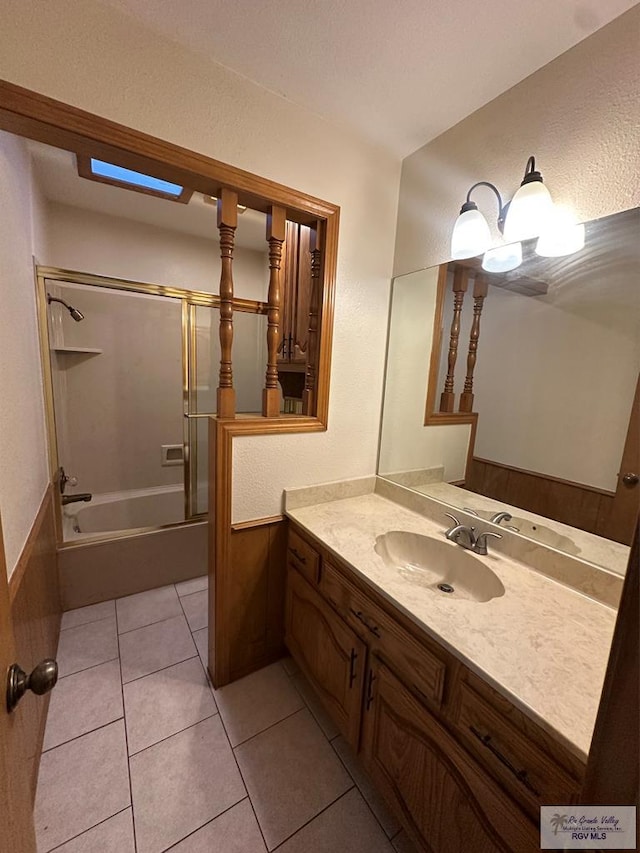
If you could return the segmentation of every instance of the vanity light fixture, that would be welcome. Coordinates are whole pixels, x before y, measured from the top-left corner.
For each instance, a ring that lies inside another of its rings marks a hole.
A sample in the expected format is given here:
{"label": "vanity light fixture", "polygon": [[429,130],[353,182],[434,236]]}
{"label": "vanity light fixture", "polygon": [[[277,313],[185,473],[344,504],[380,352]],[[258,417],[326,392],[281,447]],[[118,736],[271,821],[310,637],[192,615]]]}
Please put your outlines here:
{"label": "vanity light fixture", "polygon": [[560,257],[572,254],[583,249],[585,242],[585,223],[578,223],[571,211],[560,207],[555,207],[547,225],[540,235],[535,250],[538,255],[544,257]]}
{"label": "vanity light fixture", "polygon": [[[535,167],[535,159],[532,155],[528,160],[521,185],[511,202],[504,203],[498,189],[490,182],[482,181],[475,183],[469,190],[453,229],[451,245],[452,259],[458,260],[477,256],[484,253],[483,268],[491,272],[505,272],[516,268],[522,262],[522,248],[518,241],[541,235],[554,210],[553,201],[542,180],[542,175]],[[471,198],[472,191],[481,186],[486,186],[495,193],[498,203],[497,225],[506,242],[491,249],[491,235],[487,221]]]}

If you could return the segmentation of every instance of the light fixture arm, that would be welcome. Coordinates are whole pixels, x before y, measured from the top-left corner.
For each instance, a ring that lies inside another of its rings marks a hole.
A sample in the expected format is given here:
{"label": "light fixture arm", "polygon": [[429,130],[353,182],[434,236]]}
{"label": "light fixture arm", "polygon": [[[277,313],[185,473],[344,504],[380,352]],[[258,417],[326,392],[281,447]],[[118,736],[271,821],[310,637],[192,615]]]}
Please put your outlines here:
{"label": "light fixture arm", "polygon": [[[477,205],[471,201],[471,195],[474,190],[481,186],[487,187],[493,191],[496,196],[498,204],[498,216],[497,221],[498,227],[501,233],[503,232],[505,219],[509,204],[504,204],[500,193],[495,185],[486,181],[480,181],[471,186],[467,194],[466,201],[461,209],[461,213],[473,209],[477,209]],[[527,170],[529,167],[529,163],[527,163]]]}

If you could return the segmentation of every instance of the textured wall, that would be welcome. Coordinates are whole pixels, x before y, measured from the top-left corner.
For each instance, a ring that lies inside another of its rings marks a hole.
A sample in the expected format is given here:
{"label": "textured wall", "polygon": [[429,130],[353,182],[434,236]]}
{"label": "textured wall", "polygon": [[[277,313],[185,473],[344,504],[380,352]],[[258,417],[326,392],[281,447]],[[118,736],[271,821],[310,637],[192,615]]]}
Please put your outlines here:
{"label": "textured wall", "polygon": [[279,512],[282,487],[369,474],[375,469],[383,372],[388,296],[394,242],[400,162],[377,148],[245,80],[213,62],[154,35],[131,20],[96,3],[63,0],[50,4],[27,0],[9,0],[3,4],[3,25],[0,31],[0,77],[337,203],[341,214],[329,431],[324,434],[236,440],[234,486],[237,519]]}
{"label": "textured wall", "polygon": [[[638,154],[638,119],[640,6],[637,6],[405,159],[402,172],[394,274],[404,273],[443,262],[450,257],[450,233],[469,186],[480,179],[493,182],[509,198],[518,188],[528,155],[533,154],[555,201],[572,206],[581,220],[589,220],[636,206],[640,193],[640,174]],[[490,190],[478,191],[477,200],[491,221],[496,200]]]}
{"label": "textured wall", "polygon": [[12,573],[40,506],[48,480],[41,372],[35,305],[35,292],[32,257],[35,252],[33,234],[42,239],[41,217],[37,205],[37,194],[31,192],[31,176],[30,165],[24,142],[0,131],[0,186],[2,190],[2,202],[0,206],[0,289],[2,296],[0,315],[0,501],[8,574]]}

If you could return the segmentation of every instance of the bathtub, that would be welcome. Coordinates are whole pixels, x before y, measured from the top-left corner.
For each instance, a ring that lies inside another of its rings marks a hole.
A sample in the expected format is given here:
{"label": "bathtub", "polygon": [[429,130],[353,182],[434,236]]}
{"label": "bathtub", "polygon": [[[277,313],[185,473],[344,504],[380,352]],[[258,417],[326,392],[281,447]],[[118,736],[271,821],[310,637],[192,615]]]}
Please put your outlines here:
{"label": "bathtub", "polygon": [[98,494],[93,496],[92,502],[67,504],[63,509],[63,527],[64,541],[69,542],[90,537],[118,534],[149,528],[155,528],[184,521],[185,513],[183,484],[178,484],[144,489]]}
{"label": "bathtub", "polygon": [[69,504],[63,508],[63,542],[58,548],[58,565],[63,611],[136,593],[203,575],[208,572],[207,519],[184,522],[184,492],[181,484],[176,485],[95,495],[90,503]]}

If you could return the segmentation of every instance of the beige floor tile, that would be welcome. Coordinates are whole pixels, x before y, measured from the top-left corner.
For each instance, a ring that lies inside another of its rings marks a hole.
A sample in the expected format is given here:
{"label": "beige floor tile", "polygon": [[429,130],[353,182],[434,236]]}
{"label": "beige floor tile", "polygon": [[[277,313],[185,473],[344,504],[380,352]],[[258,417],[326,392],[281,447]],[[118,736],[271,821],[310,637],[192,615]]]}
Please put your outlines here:
{"label": "beige floor tile", "polygon": [[135,846],[132,815],[130,807],[56,849],[54,853],[135,853]]}
{"label": "beige floor tile", "polygon": [[204,590],[181,597],[180,601],[188,622],[191,631],[195,631],[207,627],[208,623],[208,591]]}
{"label": "beige floor tile", "polygon": [[309,682],[299,670],[298,673],[292,676],[291,681],[301,695],[306,704],[323,731],[326,737],[330,740],[334,738],[339,734],[339,730],[329,715],[324,708],[318,696]]}
{"label": "beige floor tile", "polygon": [[245,799],[171,849],[170,853],[266,853],[266,848],[249,800]]}
{"label": "beige floor tile", "polygon": [[200,577],[178,583],[175,584],[176,591],[180,597],[192,594],[193,593],[208,589],[208,576],[205,575]]}
{"label": "beige floor tile", "polygon": [[397,834],[401,827],[397,820],[392,814],[358,759],[344,738],[340,736],[332,741],[332,746],[336,751],[371,809],[383,828],[387,836],[391,838]]}
{"label": "beige floor tile", "polygon": [[304,707],[304,703],[278,662],[216,690],[216,700],[232,746],[237,745]]}
{"label": "beige floor tile", "polygon": [[184,616],[183,615],[160,622],[120,635],[119,639],[123,682],[128,682],[195,656],[197,651]]}
{"label": "beige floor tile", "polygon": [[52,693],[47,718],[43,749],[48,750],[65,742],[117,720],[123,716],[122,690],[119,661],[116,659],[60,679]]}
{"label": "beige floor tile", "polygon": [[124,722],[118,721],[44,753],[41,760],[34,816],[39,853],[44,853],[71,839],[126,808],[130,802]]}
{"label": "beige floor tile", "polygon": [[220,719],[216,715],[131,757],[130,761],[134,816],[138,853],[160,853],[247,796]]}
{"label": "beige floor tile", "polygon": [[86,624],[106,618],[115,616],[115,601],[112,600],[64,612],[62,615],[61,630]]}
{"label": "beige floor tile", "polygon": [[193,638],[200,656],[205,667],[207,666],[208,658],[208,626],[199,630],[193,631]]}
{"label": "beige floor tile", "polygon": [[273,849],[350,788],[354,784],[309,711],[305,708],[236,748],[235,753],[269,850]]}
{"label": "beige floor tile", "polygon": [[173,583],[172,585],[147,591],[116,600],[118,630],[120,634],[173,617],[181,614],[180,602]]}
{"label": "beige floor tile", "polygon": [[115,618],[108,618],[98,621],[70,628],[61,632],[56,657],[59,669],[60,678],[119,657]]}
{"label": "beige floor tile", "polygon": [[352,789],[278,848],[278,853],[348,853],[394,853],[392,846],[357,790]]}
{"label": "beige floor tile", "polygon": [[392,839],[393,846],[397,853],[418,853],[417,849],[414,845],[412,841],[410,841],[403,829]]}
{"label": "beige floor tile", "polygon": [[124,685],[124,697],[129,755],[131,755],[216,713],[217,708],[200,660],[195,657]]}

